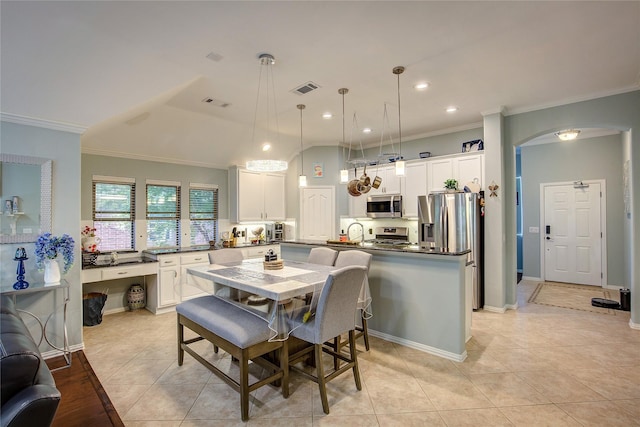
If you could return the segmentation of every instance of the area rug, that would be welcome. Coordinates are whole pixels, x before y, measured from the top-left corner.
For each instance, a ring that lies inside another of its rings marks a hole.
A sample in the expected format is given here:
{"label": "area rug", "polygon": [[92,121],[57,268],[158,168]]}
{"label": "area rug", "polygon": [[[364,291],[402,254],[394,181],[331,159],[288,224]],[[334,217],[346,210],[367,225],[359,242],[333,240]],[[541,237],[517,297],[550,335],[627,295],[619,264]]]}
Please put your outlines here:
{"label": "area rug", "polygon": [[591,306],[591,298],[598,298],[611,299],[617,301],[617,299],[612,298],[611,292],[607,289],[595,286],[582,285],[552,282],[544,282],[538,284],[536,288],[527,302],[536,304],[604,314],[610,314],[615,315],[617,310],[598,307]]}

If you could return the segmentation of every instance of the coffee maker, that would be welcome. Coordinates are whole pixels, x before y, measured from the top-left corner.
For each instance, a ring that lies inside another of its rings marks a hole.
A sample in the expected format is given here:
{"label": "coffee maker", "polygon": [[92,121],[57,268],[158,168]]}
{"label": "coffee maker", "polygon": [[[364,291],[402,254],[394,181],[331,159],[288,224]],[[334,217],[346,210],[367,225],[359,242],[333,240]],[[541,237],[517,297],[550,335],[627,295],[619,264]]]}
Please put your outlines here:
{"label": "coffee maker", "polygon": [[276,222],[276,223],[265,224],[265,237],[267,242],[279,242],[284,240],[284,224]]}

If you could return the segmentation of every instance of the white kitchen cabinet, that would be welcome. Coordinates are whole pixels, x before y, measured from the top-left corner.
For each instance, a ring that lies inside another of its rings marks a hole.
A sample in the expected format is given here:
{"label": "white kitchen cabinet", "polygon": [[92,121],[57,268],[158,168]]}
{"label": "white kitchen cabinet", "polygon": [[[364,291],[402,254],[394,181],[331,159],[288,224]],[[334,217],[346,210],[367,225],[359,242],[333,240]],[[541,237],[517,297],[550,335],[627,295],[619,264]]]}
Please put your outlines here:
{"label": "white kitchen cabinet", "polygon": [[444,159],[435,159],[427,162],[427,177],[428,191],[431,192],[445,190],[444,186],[444,182],[448,179],[454,178],[453,173],[453,162],[451,158]]}
{"label": "white kitchen cabinet", "polygon": [[209,264],[209,260],[208,251],[201,251],[203,252],[198,252],[186,254],[180,256],[180,301],[185,301],[194,298],[207,295],[207,293],[197,286],[188,282],[187,268]]}
{"label": "white kitchen cabinet", "polygon": [[401,194],[401,178],[396,175],[394,163],[393,165],[375,166],[369,167],[367,171],[373,183],[374,177],[379,176],[382,180],[380,187],[377,189],[372,188],[368,195],[391,194]]}
{"label": "white kitchen cabinet", "polygon": [[285,176],[281,174],[256,172],[234,167],[229,169],[230,206],[231,222],[250,221],[273,221],[285,219]]}
{"label": "white kitchen cabinet", "polygon": [[424,160],[419,162],[407,163],[405,166],[405,177],[403,180],[402,192],[403,200],[403,216],[408,217],[418,217],[418,208],[417,197],[421,195],[428,195],[427,180],[427,164]]}
{"label": "white kitchen cabinet", "polygon": [[476,155],[467,155],[459,157],[453,159],[453,171],[454,177],[458,180],[459,188],[462,190],[467,183],[472,182],[477,179],[479,184],[483,189],[484,154],[478,154]]}
{"label": "white kitchen cabinet", "polygon": [[452,178],[458,180],[458,189],[463,190],[465,185],[477,178],[479,184],[483,188],[484,160],[484,154],[459,154],[461,155],[450,156],[440,159],[439,158],[427,161],[427,180],[429,192],[444,190],[444,182],[448,179]]}
{"label": "white kitchen cabinet", "polygon": [[147,288],[147,309],[153,313],[158,314],[174,310],[174,306],[180,301],[180,257],[177,255],[164,255],[158,257],[159,266],[157,275],[149,281]]}

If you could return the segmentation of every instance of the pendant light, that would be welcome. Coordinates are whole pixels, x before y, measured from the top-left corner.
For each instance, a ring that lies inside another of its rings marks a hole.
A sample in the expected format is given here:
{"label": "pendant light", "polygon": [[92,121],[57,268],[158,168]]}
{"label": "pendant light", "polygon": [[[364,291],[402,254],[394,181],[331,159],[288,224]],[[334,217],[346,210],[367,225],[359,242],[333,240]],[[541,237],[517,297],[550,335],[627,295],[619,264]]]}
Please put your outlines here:
{"label": "pendant light", "polygon": [[[252,142],[255,143],[255,138],[260,97],[262,81],[262,72],[266,69],[266,75],[265,79],[266,85],[266,108],[267,134],[270,129],[270,122],[269,118],[270,108],[270,101],[272,98],[273,110],[275,115],[276,131],[276,138],[279,134],[277,115],[277,109],[276,105],[272,66],[275,62],[274,56],[267,53],[263,53],[258,56],[261,67],[258,80],[258,91],[256,99],[256,106],[254,116],[254,121],[252,138]],[[287,170],[288,166],[287,162],[283,160],[265,159],[260,159],[256,160],[251,160],[246,162],[246,167],[248,170],[262,172],[274,172]],[[272,92],[272,97],[270,97],[269,92],[270,87]],[[268,144],[273,147],[273,140]]]}
{"label": "pendant light", "polygon": [[397,83],[398,105],[398,117],[399,139],[399,155],[395,163],[397,176],[405,176],[405,163],[402,157],[401,146],[402,141],[401,122],[401,115],[400,92],[400,76],[406,68],[402,66],[398,66],[393,68],[393,72],[397,77]]}
{"label": "pendant light", "polygon": [[[344,162],[345,146],[345,108],[344,95],[349,92],[347,88],[339,88],[338,93],[342,95],[342,139],[341,143],[343,148],[343,160]],[[349,173],[347,168],[340,170],[340,183],[348,183],[349,179]]]}
{"label": "pendant light", "polygon": [[303,150],[303,110],[307,107],[303,104],[298,104],[297,107],[300,111],[300,148],[301,166],[299,180],[299,187],[307,187],[307,178],[304,173]]}

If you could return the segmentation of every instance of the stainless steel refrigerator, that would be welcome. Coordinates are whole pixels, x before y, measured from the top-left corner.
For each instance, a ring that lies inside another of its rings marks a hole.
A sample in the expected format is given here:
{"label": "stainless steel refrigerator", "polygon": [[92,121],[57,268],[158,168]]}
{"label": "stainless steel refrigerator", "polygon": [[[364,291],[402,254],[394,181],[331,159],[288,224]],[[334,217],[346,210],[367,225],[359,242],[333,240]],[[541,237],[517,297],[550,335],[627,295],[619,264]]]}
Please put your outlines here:
{"label": "stainless steel refrigerator", "polygon": [[427,196],[418,196],[419,230],[420,247],[445,252],[458,252],[468,249],[472,250],[467,257],[467,265],[472,267],[473,291],[473,309],[483,308],[484,302],[483,257],[483,235],[484,229],[481,202],[484,193],[464,193],[460,192],[450,193],[439,192],[431,193]]}

